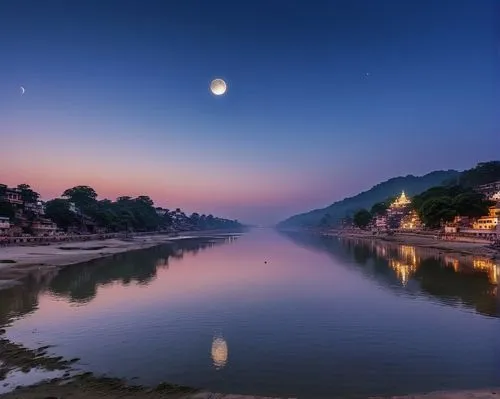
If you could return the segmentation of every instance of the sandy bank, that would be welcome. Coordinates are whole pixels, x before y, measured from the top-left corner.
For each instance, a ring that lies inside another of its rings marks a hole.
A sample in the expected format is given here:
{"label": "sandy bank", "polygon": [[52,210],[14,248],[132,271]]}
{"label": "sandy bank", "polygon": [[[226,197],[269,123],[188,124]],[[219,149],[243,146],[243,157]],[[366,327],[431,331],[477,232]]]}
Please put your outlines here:
{"label": "sandy bank", "polygon": [[220,237],[228,233],[206,232],[195,232],[177,236],[162,235],[140,236],[123,239],[113,239],[63,243],[55,243],[51,245],[23,246],[0,247],[0,290],[18,283],[24,277],[34,270],[38,271],[42,268],[48,271],[66,266],[90,261],[129,251],[148,248],[183,239],[202,237]]}

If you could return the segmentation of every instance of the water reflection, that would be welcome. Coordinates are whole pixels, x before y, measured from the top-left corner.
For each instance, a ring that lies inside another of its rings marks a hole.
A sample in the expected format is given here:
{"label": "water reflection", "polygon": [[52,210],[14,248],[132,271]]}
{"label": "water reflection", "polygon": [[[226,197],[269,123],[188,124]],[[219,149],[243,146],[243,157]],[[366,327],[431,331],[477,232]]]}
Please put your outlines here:
{"label": "water reflection", "polygon": [[456,254],[445,254],[437,250],[366,239],[353,239],[325,237],[288,232],[283,234],[300,246],[323,251],[336,259],[341,258],[345,261],[351,258],[363,273],[388,288],[401,291],[407,295],[425,294],[446,304],[453,306],[463,306],[471,308],[484,315],[500,317],[500,293],[498,287],[500,279],[500,268],[499,261],[482,257],[467,256]]}
{"label": "water reflection", "polygon": [[221,369],[226,366],[228,358],[228,346],[226,340],[221,336],[216,336],[213,340],[211,350],[211,356],[213,361],[213,365],[214,365],[216,369]]}
{"label": "water reflection", "polygon": [[5,290],[0,290],[0,325],[6,325],[16,318],[22,317],[37,310],[39,296],[46,291],[53,296],[65,299],[76,305],[89,303],[96,296],[98,287],[118,283],[122,285],[128,285],[132,283],[140,285],[147,285],[155,279],[159,268],[169,269],[169,259],[182,259],[185,253],[190,253],[194,254],[217,245],[234,241],[238,237],[222,237],[215,239],[209,239],[197,238],[175,241],[169,244],[145,250],[140,250],[116,255],[112,257],[70,267],[59,271],[54,268],[43,267],[35,270],[23,281],[23,285],[15,286]]}

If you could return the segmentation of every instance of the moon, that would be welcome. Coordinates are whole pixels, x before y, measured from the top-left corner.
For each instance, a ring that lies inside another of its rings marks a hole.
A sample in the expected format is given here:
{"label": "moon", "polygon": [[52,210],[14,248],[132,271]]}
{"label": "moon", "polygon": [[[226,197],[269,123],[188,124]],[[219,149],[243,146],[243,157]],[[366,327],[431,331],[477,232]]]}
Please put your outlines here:
{"label": "moon", "polygon": [[210,85],[210,89],[213,94],[217,96],[224,95],[227,90],[227,86],[226,82],[223,79],[217,78],[213,80],[212,80]]}
{"label": "moon", "polygon": [[20,86],[21,95],[23,95],[25,92],[25,88],[22,86]]}

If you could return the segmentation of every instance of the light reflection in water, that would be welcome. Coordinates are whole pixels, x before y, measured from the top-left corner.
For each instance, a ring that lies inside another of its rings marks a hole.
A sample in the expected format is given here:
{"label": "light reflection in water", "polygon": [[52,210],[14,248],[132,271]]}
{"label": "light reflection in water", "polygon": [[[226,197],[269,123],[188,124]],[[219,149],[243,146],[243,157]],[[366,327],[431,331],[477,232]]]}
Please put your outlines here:
{"label": "light reflection in water", "polygon": [[215,336],[212,343],[211,354],[214,366],[217,369],[221,369],[226,366],[228,359],[228,347],[227,343],[224,338],[220,336],[219,337]]}
{"label": "light reflection in water", "polygon": [[[423,259],[417,255],[416,247],[405,245],[398,246],[397,250],[392,252],[383,244],[373,243],[377,256],[388,259],[390,267],[395,271],[397,277],[404,287],[407,285],[409,280],[415,275]],[[497,261],[483,257],[472,257],[469,262],[459,259],[460,255],[455,255],[450,254],[443,256],[444,264],[450,266],[458,273],[468,273],[477,271],[486,273],[490,283],[498,285],[500,281],[500,265]]]}
{"label": "light reflection in water", "polygon": [[389,259],[390,266],[392,267],[401,283],[405,286],[407,285],[408,281],[411,277],[416,272],[418,263],[414,247],[405,245],[401,245],[398,249],[398,254],[401,259],[395,259],[393,258]]}

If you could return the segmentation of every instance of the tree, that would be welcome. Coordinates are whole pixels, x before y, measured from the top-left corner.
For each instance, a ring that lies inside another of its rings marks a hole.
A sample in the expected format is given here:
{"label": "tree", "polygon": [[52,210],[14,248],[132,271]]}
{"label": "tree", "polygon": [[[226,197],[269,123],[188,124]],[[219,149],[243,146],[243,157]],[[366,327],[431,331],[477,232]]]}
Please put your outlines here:
{"label": "tree", "polygon": [[62,196],[65,197],[75,204],[80,210],[84,211],[95,203],[97,196],[96,191],[92,188],[88,186],[81,185],[65,190]]}
{"label": "tree", "polygon": [[136,200],[139,201],[140,201],[147,205],[152,207],[154,204],[153,200],[148,196],[142,195],[140,196],[138,196]]}
{"label": "tree", "polygon": [[7,189],[7,185],[0,183],[0,198],[4,196],[5,196]]}
{"label": "tree", "polygon": [[372,219],[372,216],[370,212],[365,209],[361,209],[354,214],[353,221],[355,226],[359,228],[364,229],[369,225]]}
{"label": "tree", "polygon": [[371,215],[374,216],[380,216],[385,214],[388,208],[388,206],[386,202],[378,202],[373,205],[370,211]]}
{"label": "tree", "polygon": [[27,184],[20,184],[16,187],[21,191],[21,196],[24,203],[24,204],[29,203],[36,203],[40,196],[40,194],[36,192]]}
{"label": "tree", "polygon": [[57,224],[60,228],[66,229],[72,225],[77,223],[78,219],[76,215],[70,210],[70,205],[68,200],[64,199],[58,198],[46,202],[45,207],[45,215]]}
{"label": "tree", "polygon": [[473,189],[455,185],[456,186],[444,186],[434,187],[414,197],[412,205],[426,226],[432,228],[439,228],[443,223],[452,221],[457,216],[479,217],[488,214],[488,207],[492,205],[483,195],[474,191]]}
{"label": "tree", "polygon": [[[169,228],[188,230],[194,228],[199,229],[236,228],[241,226],[237,221],[202,215],[194,212],[189,218],[178,207],[174,213],[167,209],[155,208],[153,200],[148,195],[142,195],[135,198],[128,196],[122,196],[113,201],[106,199],[98,201],[97,194],[94,189],[88,186],[76,186],[64,191],[63,197],[46,202],[46,215],[62,228],[68,229],[71,225],[84,227],[86,223],[92,221],[97,226],[108,231],[154,231]],[[22,184],[17,187],[21,190],[25,202],[35,202],[39,195],[26,184]],[[9,202],[3,201],[0,195],[0,216],[15,217],[15,209]],[[33,219],[38,216],[25,210],[23,215],[25,219]],[[0,185],[0,194],[6,192],[8,186]],[[81,212],[75,212],[71,206],[73,202]]]}
{"label": "tree", "polygon": [[423,203],[420,209],[420,217],[426,226],[432,228],[439,228],[443,223],[452,221],[458,214],[457,213],[453,206],[453,201],[448,197],[443,196],[429,199]]}
{"label": "tree", "polygon": [[489,162],[479,163],[475,167],[464,172],[460,175],[459,182],[463,187],[474,187],[479,185],[491,183],[500,180],[500,161],[493,161]]}
{"label": "tree", "polygon": [[493,202],[489,201],[485,198],[483,194],[475,192],[472,190],[467,190],[453,198],[452,204],[457,214],[461,216],[474,217],[480,217],[488,214],[488,208],[494,204]]}
{"label": "tree", "polygon": [[0,216],[3,217],[7,217],[11,219],[15,218],[15,209],[11,203],[0,199]]}
{"label": "tree", "polygon": [[199,214],[195,212],[196,213],[192,213],[190,217],[189,216],[190,221],[194,227],[200,227],[200,220],[201,222],[200,216]]}

